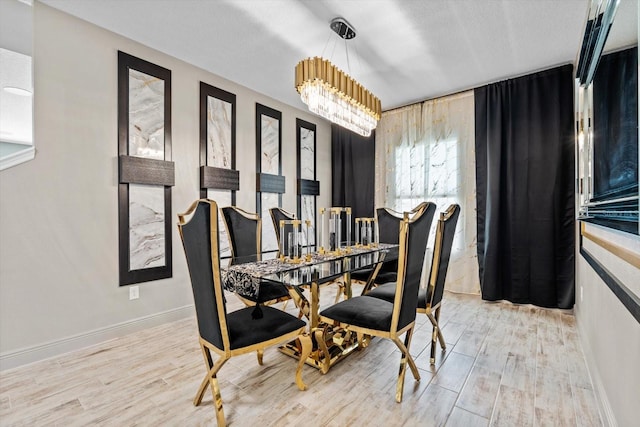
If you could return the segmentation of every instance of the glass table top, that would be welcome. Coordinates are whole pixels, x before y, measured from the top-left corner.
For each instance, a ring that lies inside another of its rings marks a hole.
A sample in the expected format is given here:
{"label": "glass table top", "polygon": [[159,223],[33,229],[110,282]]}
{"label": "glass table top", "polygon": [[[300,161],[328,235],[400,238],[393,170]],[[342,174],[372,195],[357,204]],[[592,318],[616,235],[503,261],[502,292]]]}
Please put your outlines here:
{"label": "glass table top", "polygon": [[243,294],[255,295],[261,282],[268,282],[279,283],[291,286],[301,286],[310,284],[314,281],[319,284],[331,281],[347,273],[364,268],[372,267],[385,260],[390,260],[398,258],[398,245],[388,244],[380,244],[376,247],[351,247],[349,252],[336,254],[332,253],[324,254],[312,253],[309,261],[302,260],[297,263],[276,258],[276,253],[262,254],[262,258],[259,262],[256,255],[226,259],[221,261],[222,277],[225,289]]}

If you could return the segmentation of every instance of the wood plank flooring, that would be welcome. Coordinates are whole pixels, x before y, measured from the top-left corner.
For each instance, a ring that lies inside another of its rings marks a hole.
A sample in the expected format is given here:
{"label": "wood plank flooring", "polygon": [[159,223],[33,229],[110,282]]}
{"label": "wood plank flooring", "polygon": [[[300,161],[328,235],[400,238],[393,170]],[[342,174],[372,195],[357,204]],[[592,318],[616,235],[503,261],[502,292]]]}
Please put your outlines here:
{"label": "wood plank flooring", "polygon": [[[374,339],[369,347],[348,357],[323,375],[307,365],[304,369],[304,380],[310,388],[304,392],[298,391],[294,381],[296,362],[273,348],[264,353],[264,366],[260,367],[254,354],[233,358],[222,368],[219,378],[227,423],[233,426],[346,426],[359,425],[382,426],[602,426],[572,312],[504,303],[488,303],[475,296],[445,293],[441,323],[447,347],[445,353],[438,349],[436,366],[429,365],[431,327],[426,316],[418,314],[411,350],[422,377],[417,383],[407,371],[403,403],[395,403],[395,388],[400,356],[394,344],[388,340]],[[97,426],[216,425],[210,391],[201,406],[193,407],[192,400],[205,371],[197,340],[195,318],[163,325],[52,359],[0,373],[0,426]],[[334,287],[322,289],[322,301],[333,301]],[[233,310],[242,306],[234,296],[227,296],[228,308]]]}

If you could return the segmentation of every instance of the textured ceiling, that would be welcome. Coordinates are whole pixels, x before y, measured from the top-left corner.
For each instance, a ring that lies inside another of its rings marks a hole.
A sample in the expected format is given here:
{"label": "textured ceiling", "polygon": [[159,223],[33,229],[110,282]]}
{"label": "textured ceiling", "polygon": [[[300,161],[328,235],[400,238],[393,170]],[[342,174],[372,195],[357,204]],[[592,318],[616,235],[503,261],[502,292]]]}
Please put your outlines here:
{"label": "textured ceiling", "polygon": [[[347,72],[380,98],[384,110],[410,103],[475,87],[483,84],[574,61],[581,42],[589,0],[299,0],[42,0],[42,2],[296,107],[304,108],[294,88],[294,67],[302,58],[322,55]],[[337,16],[344,17],[356,29],[357,37],[347,42],[349,63],[346,58],[345,42],[330,31],[329,22]],[[624,0],[621,8],[637,26],[637,0]]]}

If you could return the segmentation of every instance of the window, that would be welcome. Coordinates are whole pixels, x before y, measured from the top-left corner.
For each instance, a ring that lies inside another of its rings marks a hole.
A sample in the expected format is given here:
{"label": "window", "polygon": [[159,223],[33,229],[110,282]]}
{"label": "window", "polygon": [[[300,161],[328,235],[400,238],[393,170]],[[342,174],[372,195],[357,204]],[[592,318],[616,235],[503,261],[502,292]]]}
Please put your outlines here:
{"label": "window", "polygon": [[424,200],[435,202],[439,209],[443,209],[451,203],[457,202],[460,191],[459,145],[456,138],[444,140],[420,141],[410,146],[404,146],[396,147],[395,153],[396,171],[395,182],[397,186],[395,208],[400,211],[408,211]]}

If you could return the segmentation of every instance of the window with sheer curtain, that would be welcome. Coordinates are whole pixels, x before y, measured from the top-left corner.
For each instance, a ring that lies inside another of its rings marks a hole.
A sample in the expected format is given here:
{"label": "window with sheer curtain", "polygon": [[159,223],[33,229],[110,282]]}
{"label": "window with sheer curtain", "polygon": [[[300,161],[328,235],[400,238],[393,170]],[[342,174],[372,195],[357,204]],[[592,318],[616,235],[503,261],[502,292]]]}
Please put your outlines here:
{"label": "window with sheer curtain", "polygon": [[[456,292],[479,293],[476,241],[474,126],[474,98],[472,91],[432,100],[383,113],[376,131],[376,207],[386,206],[398,211],[408,211],[424,200],[436,203],[437,212],[444,211],[451,203],[458,203],[461,207],[461,215],[458,222],[447,278],[447,289]],[[430,238],[429,249],[433,248],[436,214]],[[428,255],[427,264],[432,260]]]}

